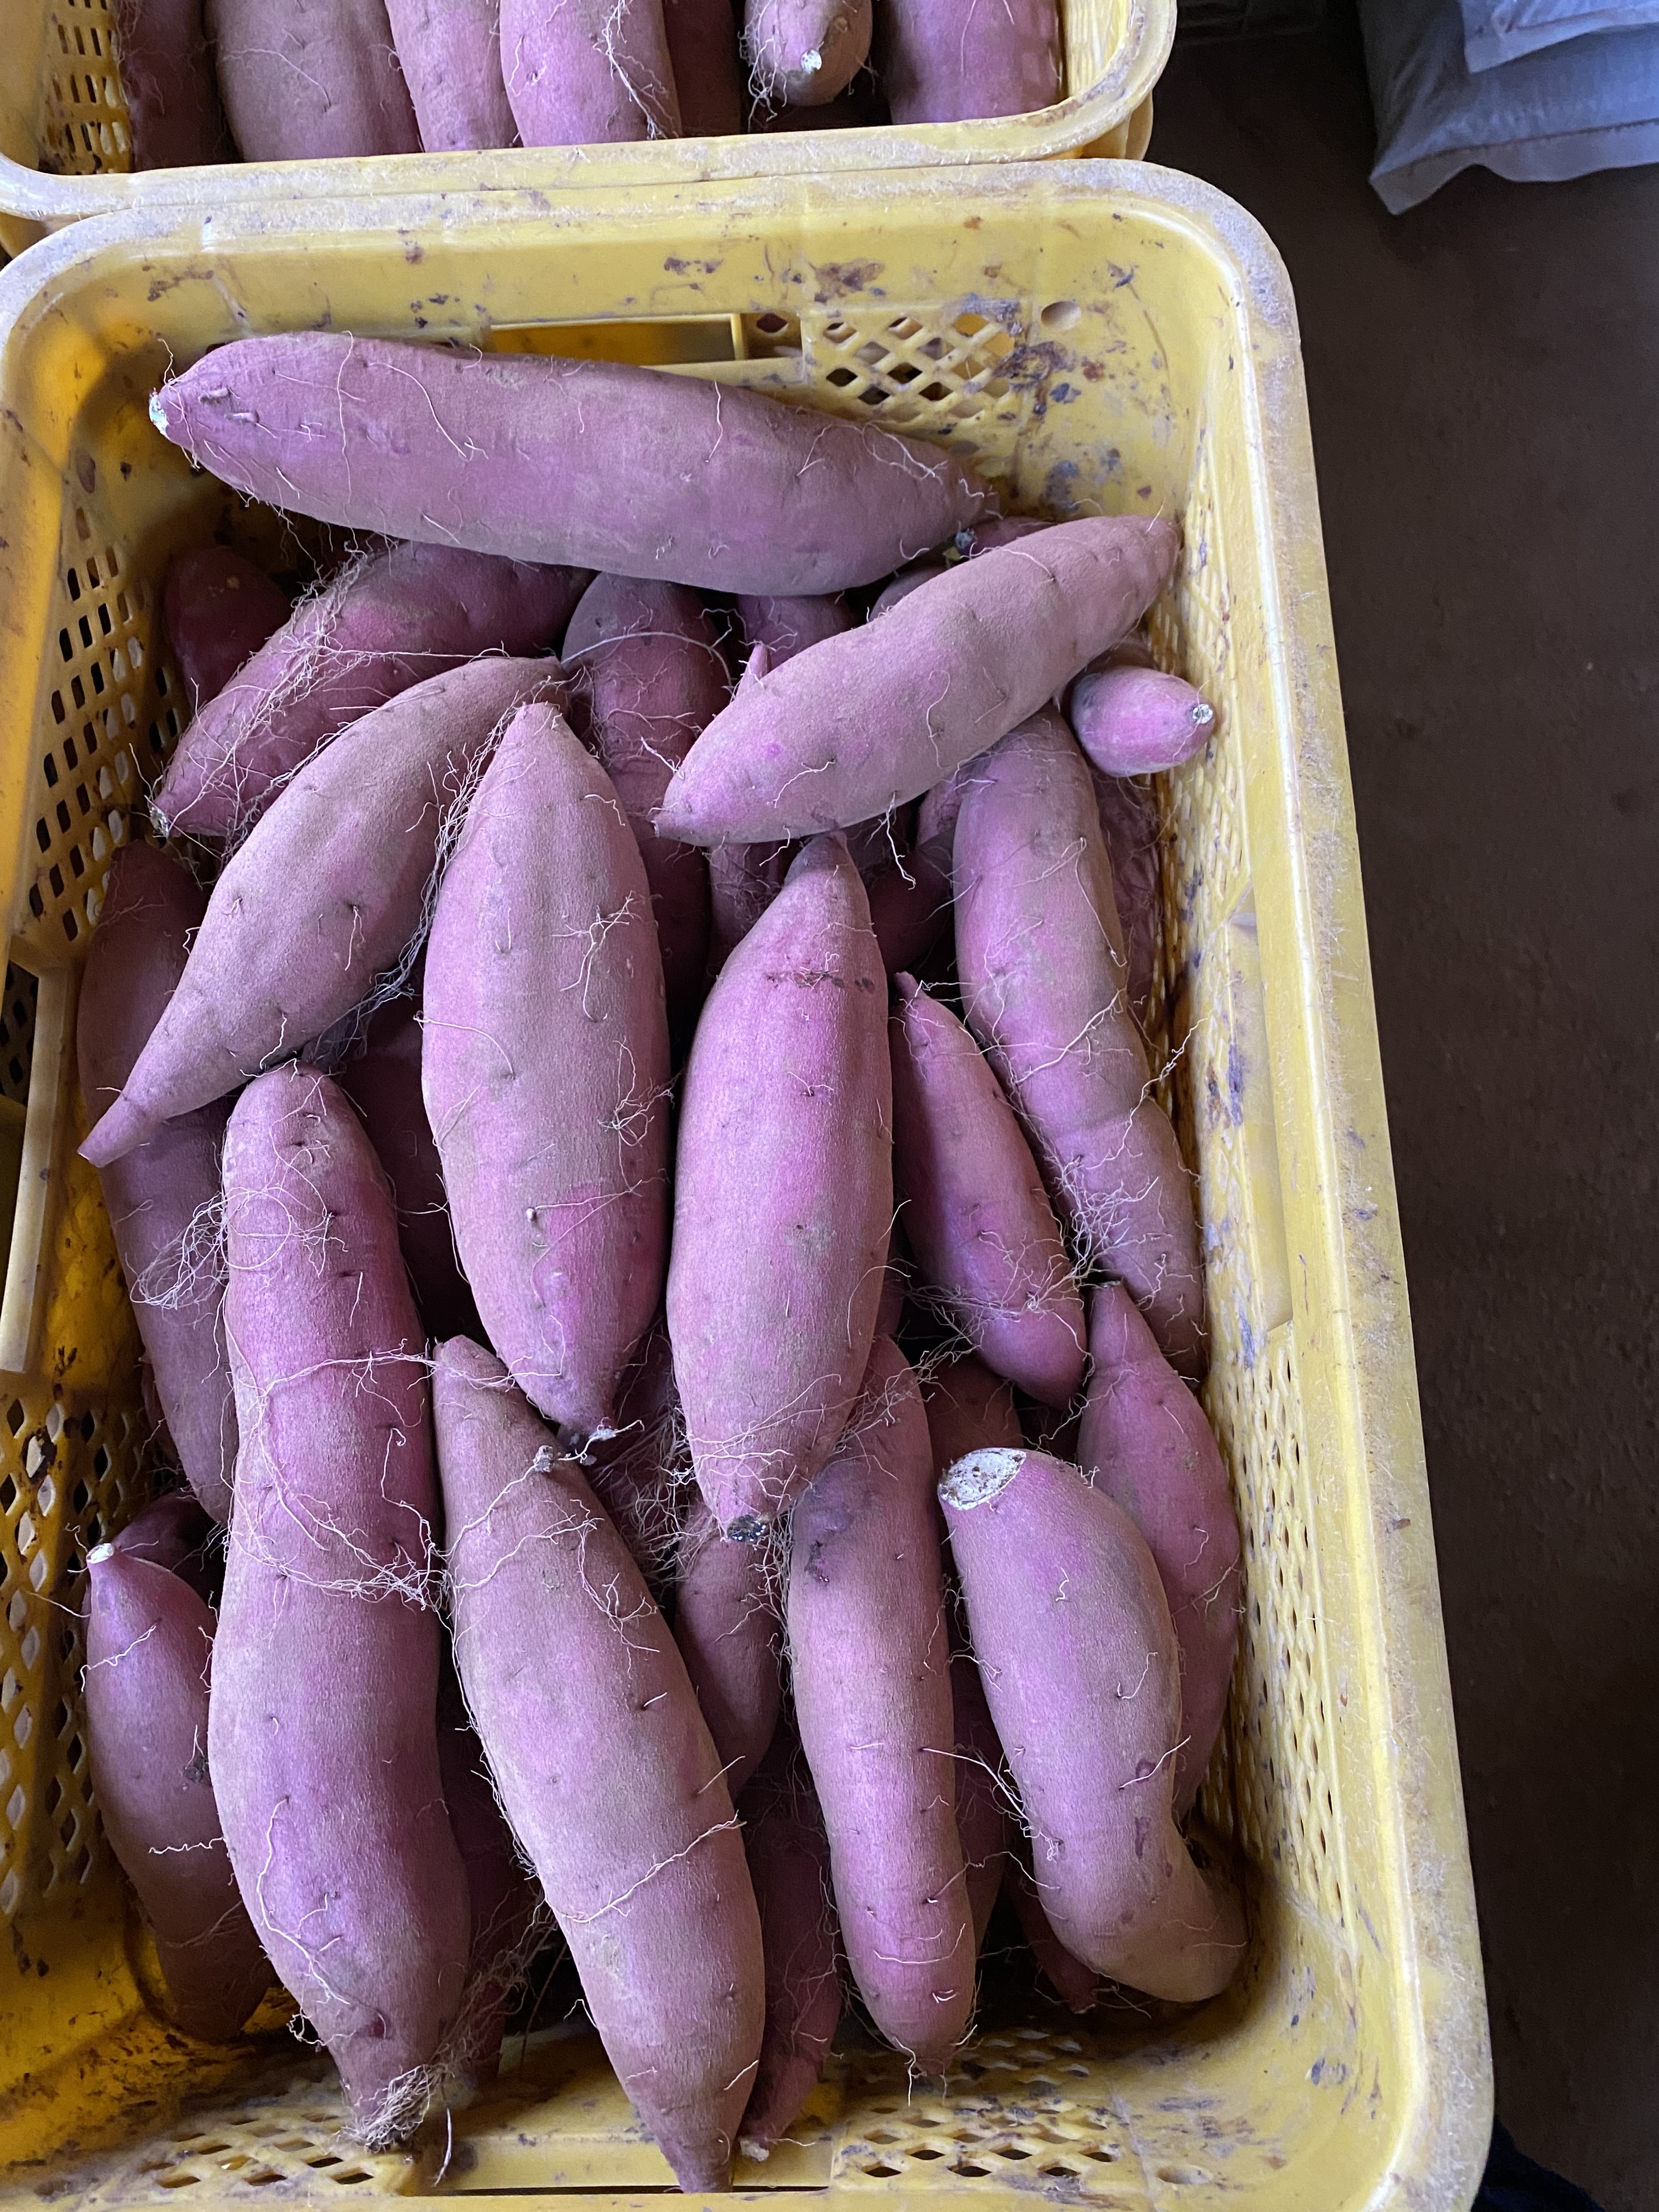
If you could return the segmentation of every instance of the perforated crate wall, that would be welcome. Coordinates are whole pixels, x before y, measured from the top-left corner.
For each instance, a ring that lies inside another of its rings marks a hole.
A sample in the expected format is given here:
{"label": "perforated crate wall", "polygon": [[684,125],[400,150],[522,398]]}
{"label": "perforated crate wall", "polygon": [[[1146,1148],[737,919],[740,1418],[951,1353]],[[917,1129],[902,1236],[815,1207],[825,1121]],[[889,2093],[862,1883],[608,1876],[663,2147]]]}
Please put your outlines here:
{"label": "perforated crate wall", "polygon": [[118,74],[116,33],[111,0],[48,0],[40,134],[43,168],[57,173],[82,174],[127,171],[131,166],[127,107]]}

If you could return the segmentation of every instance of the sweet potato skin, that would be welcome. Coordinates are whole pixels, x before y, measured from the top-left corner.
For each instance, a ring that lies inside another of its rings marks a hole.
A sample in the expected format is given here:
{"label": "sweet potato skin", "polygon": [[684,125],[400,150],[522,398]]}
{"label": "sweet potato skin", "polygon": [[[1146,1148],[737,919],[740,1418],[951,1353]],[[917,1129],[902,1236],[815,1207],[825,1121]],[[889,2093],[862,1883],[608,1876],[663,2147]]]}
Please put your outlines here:
{"label": "sweet potato skin", "polygon": [[1054,0],[1006,0],[994,9],[971,5],[971,0],[878,0],[876,59],[895,124],[949,123],[1024,113],[1049,106],[1062,97],[1060,22]]}
{"label": "sweet potato skin", "polygon": [[769,1561],[763,1546],[726,1540],[700,1498],[688,1511],[676,1574],[674,1635],[736,1801],[766,1753],[778,1725],[781,1706],[781,1626],[769,1587]]}
{"label": "sweet potato skin", "polygon": [[785,1722],[744,1795],[740,1806],[747,1854],[761,1917],[766,1987],[766,2020],[759,2069],[741,2127],[740,2146],[746,2157],[763,2160],[793,2124],[821,2075],[842,2012],[836,1916],[828,1844],[821,1814],[792,1721]]}
{"label": "sweet potato skin", "polygon": [[817,596],[739,596],[734,604],[744,638],[750,652],[762,644],[768,649],[768,666],[775,666],[830,636],[840,635],[852,626],[852,613],[839,593]]}
{"label": "sweet potato skin", "polygon": [[1023,1843],[1007,1859],[1004,1886],[1012,1901],[1022,1930],[1042,1975],[1072,2012],[1080,2015],[1092,2009],[1100,1998],[1100,1976],[1066,1950],[1049,1924],[1029,1863],[1029,1845]]}
{"label": "sweet potato skin", "polygon": [[1125,779],[1096,774],[1092,779],[1101,831],[1109,859],[1115,908],[1126,963],[1126,983],[1130,1009],[1144,1031],[1156,985],[1162,891],[1158,811],[1154,801],[1140,787]]}
{"label": "sweet potato skin", "polygon": [[210,1607],[214,1594],[212,1550],[215,1523],[189,1491],[174,1491],[156,1498],[107,1540],[117,1553],[161,1566],[180,1579]]}
{"label": "sweet potato skin", "polygon": [[958,1652],[951,1656],[951,1674],[954,1723],[956,1817],[966,1872],[966,1893],[976,1952],[981,1946],[1003,1881],[1009,1845],[1002,1755],[972,1653]]}
{"label": "sweet potato skin", "polygon": [[1042,708],[1073,674],[1134,623],[1170,574],[1180,542],[1173,525],[1156,518],[1095,518],[1055,526],[932,577],[879,619],[818,644],[738,693],[673,777],[659,818],[659,833],[694,842],[716,843],[805,835],[877,818],[926,791]]}
{"label": "sweet potato skin", "polygon": [[1122,777],[1166,770],[1182,764],[1206,744],[1215,724],[1214,712],[1194,686],[1177,675],[1115,659],[1102,667],[1087,670],[1073,684],[1066,702],[1066,718],[1086,758],[1103,775]]}
{"label": "sweet potato skin", "polygon": [[420,152],[420,131],[396,56],[385,0],[205,0],[206,25],[216,57],[220,92],[237,146],[246,161],[272,161]]}
{"label": "sweet potato skin", "polygon": [[[924,442],[779,404],[760,393],[621,363],[507,355],[466,357],[416,344],[315,332],[236,341],[162,386],[149,404],[156,427],[227,483],[273,507],[392,536],[745,594],[818,595],[879,579],[912,547],[942,542],[986,509],[990,494],[973,471]],[[348,409],[344,453],[339,428],[341,398]]]}
{"label": "sweet potato skin", "polygon": [[517,127],[502,77],[499,0],[386,0],[399,63],[416,118],[422,149],[428,152],[511,147],[517,142]]}
{"label": "sweet potato skin", "polygon": [[868,58],[872,30],[871,0],[748,0],[744,43],[757,99],[765,104],[810,107],[824,105],[843,92]]}
{"label": "sweet potato skin", "polygon": [[890,1024],[893,1059],[895,1190],[923,1296],[931,1292],[969,1345],[988,1365],[1046,1403],[1064,1407],[1083,1387],[1085,1339],[1082,1302],[1036,1164],[994,1073],[963,1025],[942,1001],[930,998],[906,975],[896,979],[896,1006]]}
{"label": "sweet potato skin", "polygon": [[501,43],[507,95],[525,146],[631,142],[681,136],[681,117],[664,21],[662,0],[501,0]]}
{"label": "sweet potato skin", "polygon": [[956,941],[965,1016],[1027,1131],[1057,1209],[1083,1254],[1123,1280],[1144,1309],[1166,1355],[1183,1375],[1201,1373],[1205,1343],[1203,1279],[1191,1185],[1167,1115],[1152,1095],[1144,1041],[1127,1000],[1125,968],[1109,867],[1087,767],[1057,714],[1036,715],[985,757],[966,783],[955,836]]}
{"label": "sweet potato skin", "polygon": [[163,1565],[105,1544],[89,1554],[85,1690],[89,1753],[104,1832],[145,1908],[178,2026],[210,2042],[233,2039],[274,1978],[239,1893],[226,1849],[208,1765],[209,1698],[207,1679],[215,1633],[214,1615],[204,1600]]}
{"label": "sweet potato skin", "polygon": [[392,1191],[398,1215],[400,1243],[423,1324],[429,1337],[482,1333],[471,1293],[456,1255],[439,1151],[427,1119],[422,1089],[422,1030],[413,999],[398,997],[380,1008],[369,1021],[361,1052],[343,1066],[337,1079],[358,1111]]}
{"label": "sweet potato skin", "polygon": [[169,563],[163,591],[163,624],[182,678],[191,714],[195,715],[220,694],[240,668],[290,617],[287,594],[254,562],[225,547],[211,545],[182,553]]}
{"label": "sweet potato skin", "polygon": [[741,1839],[716,1753],[678,1651],[633,1562],[586,1482],[489,1353],[459,1339],[439,1349],[434,1384],[458,1671],[502,1803],[570,1948],[596,2027],[621,2080],[686,2191],[723,2189],[738,2125],[758,2066],[766,2002],[760,1923]]}
{"label": "sweet potato skin", "polygon": [[[140,1147],[100,1169],[100,1180],[160,1406],[185,1479],[206,1510],[221,1523],[229,1516],[237,1444],[236,1419],[222,1324],[222,1278],[205,1224],[218,1198],[225,1110],[210,1104],[162,1126]],[[134,843],[118,849],[84,970],[77,1015],[77,1056],[82,1091],[88,1118],[100,1116],[113,1103],[174,993],[185,966],[189,938],[203,919],[207,900],[185,868],[146,843]]]}
{"label": "sweet potato skin", "polygon": [[115,0],[121,88],[126,101],[133,170],[140,171],[216,163],[234,158],[234,149],[220,98],[213,57],[206,35],[202,0]]}
{"label": "sweet potato skin", "polygon": [[349,1102],[317,1070],[290,1062],[252,1083],[234,1109],[226,1141],[227,1326],[242,1438],[209,1726],[210,1756],[232,1865],[272,1963],[337,2061],[355,2129],[371,2142],[398,2141],[421,2118],[430,2069],[459,2007],[469,1953],[466,1877],[444,1808],[435,1724],[441,1628],[432,1602],[430,1547],[438,1514],[422,1334],[407,1284],[389,1188]]}
{"label": "sweet potato skin", "polygon": [[[427,680],[364,717],[298,774],[221,872],[178,985],[117,1099],[84,1141],[82,1154],[100,1168],[149,1138],[161,1123],[222,1097],[280,1054],[317,1036],[360,1004],[379,978],[404,958],[421,924],[445,819],[503,720],[524,701],[562,694],[557,663],[485,658]],[[398,836],[382,835],[383,823],[397,823]]]}
{"label": "sweet potato skin", "polygon": [[972,1354],[967,1354],[932,1367],[921,1389],[937,1480],[942,1480],[952,1462],[973,1451],[991,1447],[1020,1447],[1023,1438],[1010,1385]]}
{"label": "sweet potato skin", "polygon": [[1204,1776],[1223,1723],[1230,1690],[1242,1601],[1239,1531],[1224,1464],[1201,1406],[1165,1360],[1141,1315],[1121,1285],[1108,1283],[1091,1293],[1090,1333],[1091,1376],[1079,1434],[1076,1458],[1090,1481],[1127,1510],[1152,1550],[1171,1613],[1181,1655],[1182,1744],[1175,1760],[1174,1807],[1177,1820],[1185,1817]]}
{"label": "sweet potato skin", "polygon": [[972,1455],[954,1465],[939,1490],[988,1706],[1018,1789],[1032,1842],[1034,1880],[1054,1935],[1083,1965],[1150,1994],[1178,2002],[1197,2002],[1224,1989],[1243,1957],[1243,1929],[1237,1896],[1199,1871],[1173,1820],[1171,1757],[1181,1729],[1178,1646],[1153,1559],[1127,1513],[1073,1468],[1036,1451],[991,1450]]}
{"label": "sweet potato skin", "polygon": [[586,572],[506,561],[445,547],[402,544],[350,562],[276,629],[186,730],[152,799],[152,812],[163,833],[217,841],[243,834],[256,823],[289,778],[351,723],[422,681],[487,652],[531,656],[559,635],[587,582]]}
{"label": "sweet potato skin", "polygon": [[697,1483],[723,1531],[756,1531],[787,1510],[828,1457],[860,1386],[880,1297],[891,1211],[891,1074],[886,1044],[886,988],[861,882],[841,840],[812,842],[793,863],[783,890],[728,960],[707,1002],[687,1066],[682,1101],[666,1312]]}
{"label": "sweet potato skin", "polygon": [[598,754],[627,813],[647,872],[662,957],[672,1041],[683,1058],[703,994],[710,933],[708,860],[698,848],[656,837],[653,821],[674,769],[728,697],[731,684],[714,627],[697,595],[683,586],[602,575],[590,586],[571,618],[562,653],[572,682],[573,726]]}
{"label": "sweet potato skin", "polygon": [[615,1436],[596,1441],[586,1454],[586,1468],[589,1482],[639,1568],[654,1601],[661,1605],[672,1585],[686,1493],[693,1489],[673,1372],[672,1352],[665,1328],[659,1319],[630,1363],[618,1395]]}
{"label": "sweet potato skin", "polygon": [[876,1340],[862,1393],[834,1455],[794,1509],[787,1620],[797,1722],[829,1835],[835,1891],[848,1964],[876,2027],[927,2073],[939,2073],[966,2033],[974,2000],[975,1942],[955,1812],[953,1711],[949,1646],[927,1430],[914,1374],[891,1340]]}
{"label": "sweet potato skin", "polygon": [[925,793],[917,808],[915,834],[902,858],[889,860],[866,879],[872,922],[890,976],[921,968],[950,927],[951,915],[951,869],[955,826],[963,780],[972,771],[972,763]]}
{"label": "sweet potato skin", "polygon": [[614,787],[553,708],[533,704],[513,717],[486,769],[440,889],[425,961],[422,1093],[442,1162],[458,1251],[486,1329],[529,1399],[553,1421],[584,1437],[612,1427],[621,1376],[659,1304],[667,1247],[669,1050],[662,974],[644,865]]}
{"label": "sweet potato skin", "polygon": [[497,2075],[504,2026],[538,1929],[549,1918],[538,1885],[521,1858],[515,1839],[498,1804],[481,1745],[467,1718],[460,1689],[451,1668],[446,1667],[440,1690],[438,1717],[439,1764],[451,1826],[465,1872],[469,1902],[469,1968],[454,2039],[453,2069],[467,2087],[487,2087]]}

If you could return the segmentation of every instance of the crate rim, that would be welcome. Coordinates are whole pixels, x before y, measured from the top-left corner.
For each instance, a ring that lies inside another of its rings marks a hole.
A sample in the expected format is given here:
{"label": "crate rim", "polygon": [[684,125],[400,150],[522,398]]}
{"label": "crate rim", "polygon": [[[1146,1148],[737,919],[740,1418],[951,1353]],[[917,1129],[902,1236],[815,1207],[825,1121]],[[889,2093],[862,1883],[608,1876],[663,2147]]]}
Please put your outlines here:
{"label": "crate rim", "polygon": [[[851,187],[951,204],[965,189],[1050,204],[1132,198],[1186,227],[1225,271],[1257,337],[1245,370],[1260,446],[1250,456],[1250,496],[1266,547],[1271,621],[1287,646],[1275,678],[1291,753],[1286,782],[1298,833],[1290,848],[1293,891],[1320,944],[1343,945],[1340,963],[1299,959],[1297,994],[1329,1111],[1310,1113],[1329,1261],[1349,1296],[1327,1312],[1340,1381],[1323,1408],[1364,1479],[1342,1503],[1351,1525],[1366,1525],[1372,1741],[1380,1792],[1392,1816],[1386,1854],[1407,1946],[1388,1966],[1404,2081],[1389,2160],[1369,2194],[1341,2212],[1457,2212],[1472,2203],[1486,2161],[1493,2112],[1492,2058],[1383,1083],[1296,309],[1287,270],[1267,231],[1249,211],[1204,181],[1143,161],[1089,160],[908,170],[892,174],[722,177],[640,187],[631,179],[599,179],[552,198],[542,189],[349,192],[331,198],[236,201],[197,213],[161,203],[94,217],[40,240],[0,272],[0,383],[13,352],[59,308],[68,284],[96,285],[100,258],[295,245],[319,227],[403,249],[410,232],[486,216],[491,223],[550,226],[608,201],[619,209],[645,198],[695,222],[699,204],[786,216],[814,193],[841,199]],[[627,2190],[592,2192],[615,2212],[635,2201]],[[0,618],[0,656],[19,646]],[[768,2192],[732,2192],[729,2201],[757,2204]],[[1311,862],[1322,851],[1345,864],[1323,870]]]}
{"label": "crate rim", "polygon": [[812,131],[647,141],[617,146],[554,147],[223,164],[149,171],[59,175],[0,153],[0,220],[48,228],[107,214],[164,206],[185,212],[277,194],[324,201],[373,191],[563,191],[606,181],[637,186],[920,167],[1012,162],[1086,152],[1146,106],[1168,61],[1176,34],[1176,0],[1127,0],[1128,33],[1099,80],[1045,109],[957,124],[867,126],[827,134]]}

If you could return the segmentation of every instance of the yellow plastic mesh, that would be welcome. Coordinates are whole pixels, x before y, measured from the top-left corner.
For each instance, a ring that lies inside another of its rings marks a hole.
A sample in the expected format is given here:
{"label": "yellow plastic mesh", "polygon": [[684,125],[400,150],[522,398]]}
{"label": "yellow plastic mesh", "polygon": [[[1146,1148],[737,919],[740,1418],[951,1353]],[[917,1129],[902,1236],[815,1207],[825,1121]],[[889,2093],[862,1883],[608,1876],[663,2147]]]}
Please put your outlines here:
{"label": "yellow plastic mesh", "polygon": [[113,11],[109,0],[47,0],[40,118],[40,168],[54,173],[88,174],[130,170],[131,152],[126,103],[119,79]]}

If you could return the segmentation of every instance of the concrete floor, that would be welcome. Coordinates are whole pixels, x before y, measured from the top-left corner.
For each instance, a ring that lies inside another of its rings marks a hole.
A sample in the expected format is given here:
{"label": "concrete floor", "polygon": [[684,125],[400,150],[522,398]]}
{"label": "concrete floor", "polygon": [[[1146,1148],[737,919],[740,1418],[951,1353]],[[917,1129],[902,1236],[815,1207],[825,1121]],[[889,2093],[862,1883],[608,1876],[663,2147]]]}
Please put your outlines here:
{"label": "concrete floor", "polygon": [[1352,769],[1467,1803],[1486,1963],[1500,2114],[1524,2149],[1588,2187],[1609,2212],[1659,2208],[1659,1894],[1653,1765],[1659,1695],[1659,1180],[1654,1159],[1659,1060],[1659,169],[1607,173],[1564,185],[1515,185],[1470,171],[1407,217],[1389,216],[1366,185],[1373,135],[1356,33],[1342,16],[1317,35],[1180,49],[1158,93],[1152,159],[1209,179],[1261,218],[1285,255],[1298,300]]}

